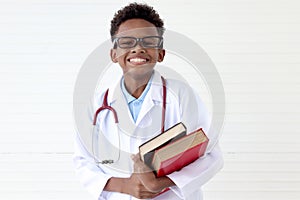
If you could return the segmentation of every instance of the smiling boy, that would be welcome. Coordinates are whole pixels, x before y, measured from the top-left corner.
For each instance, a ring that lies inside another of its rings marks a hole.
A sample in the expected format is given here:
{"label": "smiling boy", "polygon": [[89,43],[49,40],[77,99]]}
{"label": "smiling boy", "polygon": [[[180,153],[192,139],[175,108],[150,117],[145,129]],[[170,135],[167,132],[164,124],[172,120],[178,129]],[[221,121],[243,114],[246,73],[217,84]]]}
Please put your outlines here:
{"label": "smiling boy", "polygon": [[[165,54],[163,47],[163,39],[164,25],[158,14],[149,5],[132,3],[117,12],[111,23],[111,34],[113,46],[110,52],[111,60],[122,68],[123,76],[115,88],[110,88],[108,97],[102,94],[96,101],[99,108],[105,100],[116,110],[119,120],[119,127],[116,132],[112,113],[108,111],[101,113],[97,118],[97,127],[105,136],[108,142],[113,144],[120,149],[120,159],[115,160],[110,166],[104,163],[96,163],[91,152],[88,152],[77,133],[75,148],[74,160],[76,171],[86,188],[98,199],[116,199],[120,200],[133,199],[173,199],[202,200],[201,186],[209,180],[221,169],[223,161],[221,153],[217,144],[217,133],[207,134],[210,140],[205,157],[199,159],[177,172],[158,178],[143,164],[138,155],[138,147],[143,143],[161,133],[162,129],[167,129],[179,122],[184,122],[189,133],[201,127],[206,133],[210,126],[210,119],[207,109],[197,94],[186,84],[176,80],[165,79],[154,69],[157,62],[163,62]],[[159,193],[166,188],[171,189],[161,194]],[[165,94],[163,85],[167,88]]]}
{"label": "smiling boy", "polygon": [[[121,67],[123,71],[125,86],[127,90],[130,94],[136,98],[140,96],[152,75],[154,66],[158,62],[162,62],[164,58],[165,54],[165,50],[161,48],[163,39],[159,34],[157,28],[151,23],[143,19],[133,18],[134,19],[129,19],[124,22],[120,24],[116,32],[114,32],[112,36],[115,48],[111,49],[111,58],[113,62],[118,63]],[[138,38],[142,41],[137,41]]]}

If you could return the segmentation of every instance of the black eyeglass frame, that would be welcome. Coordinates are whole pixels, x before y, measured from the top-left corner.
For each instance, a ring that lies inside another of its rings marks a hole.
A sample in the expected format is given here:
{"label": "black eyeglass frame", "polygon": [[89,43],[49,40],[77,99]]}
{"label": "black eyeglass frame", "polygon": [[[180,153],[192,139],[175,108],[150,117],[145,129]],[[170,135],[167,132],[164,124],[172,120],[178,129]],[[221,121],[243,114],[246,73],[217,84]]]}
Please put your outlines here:
{"label": "black eyeglass frame", "polygon": [[[159,36],[147,36],[142,38],[138,38],[129,36],[125,36],[123,37],[114,37],[113,40],[113,48],[116,49],[117,47],[117,46],[122,49],[128,49],[136,47],[138,43],[140,43],[142,47],[147,48],[156,48],[161,49],[163,46],[163,37]],[[133,39],[135,40],[135,44],[133,46],[125,48],[120,46],[119,41],[121,39],[125,39],[123,38]],[[146,38],[156,38],[160,39],[157,46],[150,46],[144,45],[143,40]]]}

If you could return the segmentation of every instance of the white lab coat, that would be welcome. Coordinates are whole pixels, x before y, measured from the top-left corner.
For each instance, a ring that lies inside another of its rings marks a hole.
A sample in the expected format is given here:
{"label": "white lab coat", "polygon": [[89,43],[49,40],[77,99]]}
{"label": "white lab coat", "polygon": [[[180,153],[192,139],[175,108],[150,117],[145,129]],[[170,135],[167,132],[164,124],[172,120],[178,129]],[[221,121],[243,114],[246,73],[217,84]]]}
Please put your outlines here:
{"label": "white lab coat", "polygon": [[[112,145],[109,145],[121,149],[120,159],[116,164],[110,165],[96,165],[93,157],[87,149],[80,138],[80,134],[76,134],[75,141],[75,151],[73,159],[74,161],[76,172],[84,186],[90,193],[98,199],[120,200],[133,199],[137,199],[128,195],[119,193],[103,191],[103,189],[110,177],[129,177],[133,171],[132,167],[133,165],[129,155],[137,153],[139,145],[160,133],[161,121],[162,97],[162,86],[160,74],[155,71],[151,86],[145,98],[136,123],[133,121],[125,99],[120,88],[120,83],[114,88],[110,88],[108,98],[108,102],[117,112],[119,120],[119,130],[117,130],[112,113],[106,110],[99,114],[97,122],[98,128]],[[186,84],[175,80],[167,79],[167,95],[166,112],[165,129],[166,129],[181,121],[186,125],[188,133],[202,127],[206,133],[210,141],[205,156],[185,167],[181,170],[168,175],[168,177],[177,185],[172,187],[169,191],[157,196],[155,200],[167,199],[174,200],[178,199],[197,200],[203,199],[202,195],[201,186],[214,176],[223,167],[223,161],[221,152],[218,145],[218,134],[212,131],[208,131],[210,127],[210,118],[208,112],[203,103],[191,88]],[[116,158],[118,154],[113,152],[110,147],[106,147],[99,152],[104,156]],[[99,95],[96,99],[96,106],[95,110],[102,105],[103,95]],[[104,146],[102,137],[102,143],[98,146]]]}

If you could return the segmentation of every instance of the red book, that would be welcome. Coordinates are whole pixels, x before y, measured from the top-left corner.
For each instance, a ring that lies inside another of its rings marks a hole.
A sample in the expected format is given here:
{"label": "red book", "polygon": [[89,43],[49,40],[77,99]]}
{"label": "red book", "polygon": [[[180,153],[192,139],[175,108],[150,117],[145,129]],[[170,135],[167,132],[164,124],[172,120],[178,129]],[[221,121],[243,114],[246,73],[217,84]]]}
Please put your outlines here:
{"label": "red book", "polygon": [[201,128],[172,142],[155,150],[152,161],[151,166],[156,174],[157,177],[165,176],[166,175],[179,170],[193,162],[204,154],[209,140],[203,130]]}

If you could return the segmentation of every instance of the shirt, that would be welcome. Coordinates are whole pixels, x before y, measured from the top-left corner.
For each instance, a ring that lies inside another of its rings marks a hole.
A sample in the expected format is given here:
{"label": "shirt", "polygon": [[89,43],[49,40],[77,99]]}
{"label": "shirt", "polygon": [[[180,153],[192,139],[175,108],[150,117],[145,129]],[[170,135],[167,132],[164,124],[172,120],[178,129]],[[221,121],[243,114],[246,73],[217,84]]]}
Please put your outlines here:
{"label": "shirt", "polygon": [[137,99],[130,94],[127,90],[125,86],[124,79],[124,77],[122,77],[121,84],[121,89],[125,97],[131,114],[134,121],[135,123],[137,119],[142,106],[144,100],[149,90],[151,85],[153,75],[151,77],[143,92],[139,98]]}

